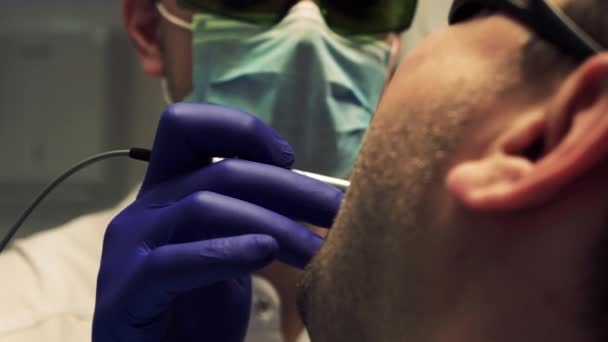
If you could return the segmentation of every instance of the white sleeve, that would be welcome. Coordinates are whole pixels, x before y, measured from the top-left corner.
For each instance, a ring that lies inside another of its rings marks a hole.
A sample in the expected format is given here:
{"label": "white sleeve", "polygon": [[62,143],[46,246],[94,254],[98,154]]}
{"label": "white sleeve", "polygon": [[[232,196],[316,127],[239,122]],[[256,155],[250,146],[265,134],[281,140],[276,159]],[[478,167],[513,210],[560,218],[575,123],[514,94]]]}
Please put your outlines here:
{"label": "white sleeve", "polygon": [[278,293],[272,284],[264,278],[259,276],[252,276],[252,293],[251,314],[246,338],[244,342],[283,342],[281,330],[281,301]]}
{"label": "white sleeve", "polygon": [[0,256],[0,270],[2,277],[0,283],[0,342],[42,341],[53,342],[89,341],[91,337],[91,326],[95,295],[96,282],[101,253],[103,235],[108,224],[115,214],[115,210],[108,211],[81,217],[63,226],[16,242]]}
{"label": "white sleeve", "polygon": [[[57,342],[77,342],[90,341],[95,299],[96,281],[100,263],[104,232],[111,220],[128,204],[134,199],[134,193],[114,209],[78,218],[65,225],[16,242],[4,253],[0,255],[0,342],[30,342],[34,341]],[[259,277],[254,277],[253,282],[252,314],[247,340],[253,342],[267,342],[282,341],[280,330],[280,299],[271,284]]]}

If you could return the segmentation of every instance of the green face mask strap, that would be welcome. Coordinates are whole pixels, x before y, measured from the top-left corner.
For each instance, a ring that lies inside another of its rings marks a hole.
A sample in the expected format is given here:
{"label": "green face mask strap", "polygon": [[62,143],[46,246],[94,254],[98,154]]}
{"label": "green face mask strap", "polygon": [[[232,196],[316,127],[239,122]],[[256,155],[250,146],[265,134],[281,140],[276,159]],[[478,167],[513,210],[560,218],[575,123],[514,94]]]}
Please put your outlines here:
{"label": "green face mask strap", "polygon": [[163,4],[159,2],[156,6],[159,12],[164,19],[176,26],[182,28],[186,30],[192,31],[194,30],[193,25],[193,24],[169,12]]}

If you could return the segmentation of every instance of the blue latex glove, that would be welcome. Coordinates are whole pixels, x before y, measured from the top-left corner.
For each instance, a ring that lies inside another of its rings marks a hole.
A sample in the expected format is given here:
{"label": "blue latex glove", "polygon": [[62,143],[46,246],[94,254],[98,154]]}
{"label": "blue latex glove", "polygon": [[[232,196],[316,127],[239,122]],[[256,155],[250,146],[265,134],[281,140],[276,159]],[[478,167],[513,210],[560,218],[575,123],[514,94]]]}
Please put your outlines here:
{"label": "blue latex glove", "polygon": [[[160,121],[149,168],[137,200],[117,216],[111,223],[105,235],[93,326],[93,341],[243,341],[247,328],[251,298],[251,273],[277,259],[297,267],[304,267],[321,246],[322,239],[297,222],[306,222],[325,227],[330,226],[342,200],[342,193],[333,187],[289,171],[294,159],[291,147],[271,129],[255,117],[238,110],[214,105],[178,104],[167,109]],[[211,157],[239,157],[211,165]]]}

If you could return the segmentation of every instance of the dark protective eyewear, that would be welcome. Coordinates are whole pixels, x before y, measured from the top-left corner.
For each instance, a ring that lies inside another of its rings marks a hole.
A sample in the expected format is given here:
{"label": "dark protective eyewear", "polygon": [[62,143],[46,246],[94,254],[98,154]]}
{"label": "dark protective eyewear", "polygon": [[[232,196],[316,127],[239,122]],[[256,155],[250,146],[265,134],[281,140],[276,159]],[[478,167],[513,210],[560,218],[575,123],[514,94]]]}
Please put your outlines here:
{"label": "dark protective eyewear", "polygon": [[[344,35],[384,34],[403,31],[410,27],[416,11],[417,0],[315,0],[327,24],[334,32]],[[206,12],[265,26],[272,26],[281,21],[288,12],[299,0],[178,0],[178,5],[200,12]]]}
{"label": "dark protective eyewear", "polygon": [[564,53],[582,61],[604,50],[605,49],[585,32],[557,6],[545,0],[488,0],[484,1],[464,0],[455,0],[450,11],[449,22],[454,23],[466,19],[481,10],[486,9],[501,11],[516,19],[531,29],[539,36],[563,51]]}

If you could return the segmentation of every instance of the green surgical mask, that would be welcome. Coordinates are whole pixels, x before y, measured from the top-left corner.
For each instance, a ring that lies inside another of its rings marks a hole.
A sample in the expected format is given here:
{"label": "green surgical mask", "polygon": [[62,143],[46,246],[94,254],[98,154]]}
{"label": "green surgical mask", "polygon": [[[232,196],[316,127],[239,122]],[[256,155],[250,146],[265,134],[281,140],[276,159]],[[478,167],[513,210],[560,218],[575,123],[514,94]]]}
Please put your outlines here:
{"label": "green surgical mask", "polygon": [[193,30],[193,92],[186,98],[187,102],[211,103],[235,107],[257,116],[274,128],[293,146],[296,154],[295,167],[336,177],[345,177],[351,170],[389,74],[391,59],[395,55],[396,37],[392,46],[374,37],[342,37],[332,32],[327,26],[314,2],[304,1],[296,4],[281,22],[270,29],[209,14],[195,14],[192,23],[186,23],[170,14],[161,5],[160,12],[169,22]]}

